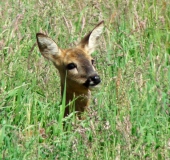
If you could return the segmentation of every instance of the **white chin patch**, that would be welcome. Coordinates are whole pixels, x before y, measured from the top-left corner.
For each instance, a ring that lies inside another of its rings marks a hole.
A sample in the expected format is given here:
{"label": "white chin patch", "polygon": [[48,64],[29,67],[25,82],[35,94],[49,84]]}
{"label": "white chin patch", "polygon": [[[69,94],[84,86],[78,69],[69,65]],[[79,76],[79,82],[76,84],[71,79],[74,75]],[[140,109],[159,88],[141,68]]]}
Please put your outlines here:
{"label": "white chin patch", "polygon": [[90,85],[92,85],[93,87],[94,83],[93,80],[92,82],[91,80]]}
{"label": "white chin patch", "polygon": [[96,85],[94,85],[87,87],[91,90],[95,90],[101,86],[98,84]]}

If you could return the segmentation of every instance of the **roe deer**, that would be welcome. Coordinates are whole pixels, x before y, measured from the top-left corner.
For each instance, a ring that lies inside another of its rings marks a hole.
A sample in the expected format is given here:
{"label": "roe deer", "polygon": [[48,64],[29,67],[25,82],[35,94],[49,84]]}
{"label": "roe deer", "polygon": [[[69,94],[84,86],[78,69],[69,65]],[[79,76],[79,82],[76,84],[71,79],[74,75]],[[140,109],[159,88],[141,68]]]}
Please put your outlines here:
{"label": "roe deer", "polygon": [[63,49],[59,48],[55,42],[50,38],[42,33],[36,33],[37,43],[40,51],[43,56],[53,62],[54,66],[58,69],[60,75],[61,87],[61,96],[64,96],[63,95],[65,83],[66,80],[66,102],[67,106],[65,109],[64,117],[68,115],[71,111],[70,106],[68,105],[73,99],[75,100],[74,105],[75,109],[78,113],[78,116],[81,120],[81,113],[88,109],[91,94],[90,90],[101,82],[100,78],[96,71],[95,70],[93,57],[92,59],[91,54],[95,49],[97,45],[97,41],[102,32],[104,26],[104,22],[102,21],[88,34],[84,37],[76,47],[68,49]]}

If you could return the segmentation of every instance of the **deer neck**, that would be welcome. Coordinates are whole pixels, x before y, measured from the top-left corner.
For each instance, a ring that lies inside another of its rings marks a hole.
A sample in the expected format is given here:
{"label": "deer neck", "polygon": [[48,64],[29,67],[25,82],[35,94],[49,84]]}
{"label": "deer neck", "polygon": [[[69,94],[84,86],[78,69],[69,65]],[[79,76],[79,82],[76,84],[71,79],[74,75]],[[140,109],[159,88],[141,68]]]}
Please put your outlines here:
{"label": "deer neck", "polygon": [[[89,89],[87,89],[82,91],[78,91],[71,89],[73,88],[66,87],[66,103],[65,116],[70,115],[68,114],[72,112],[73,111],[77,111],[79,115],[86,110],[87,110],[88,107],[90,102],[91,93]],[[64,86],[62,84],[61,86],[61,94],[62,94],[61,96],[63,97],[64,90]]]}

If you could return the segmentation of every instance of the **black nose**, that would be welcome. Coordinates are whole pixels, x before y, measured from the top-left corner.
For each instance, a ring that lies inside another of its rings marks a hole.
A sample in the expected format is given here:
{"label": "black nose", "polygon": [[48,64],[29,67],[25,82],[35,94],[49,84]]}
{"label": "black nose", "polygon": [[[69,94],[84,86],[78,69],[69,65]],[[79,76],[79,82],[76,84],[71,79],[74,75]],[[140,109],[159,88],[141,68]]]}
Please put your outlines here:
{"label": "black nose", "polygon": [[101,81],[100,77],[97,75],[90,77],[91,78],[91,82],[92,80],[95,85],[96,85],[100,83]]}
{"label": "black nose", "polygon": [[89,76],[85,83],[84,84],[86,87],[95,86],[101,82],[101,81],[100,77],[96,74],[95,75]]}

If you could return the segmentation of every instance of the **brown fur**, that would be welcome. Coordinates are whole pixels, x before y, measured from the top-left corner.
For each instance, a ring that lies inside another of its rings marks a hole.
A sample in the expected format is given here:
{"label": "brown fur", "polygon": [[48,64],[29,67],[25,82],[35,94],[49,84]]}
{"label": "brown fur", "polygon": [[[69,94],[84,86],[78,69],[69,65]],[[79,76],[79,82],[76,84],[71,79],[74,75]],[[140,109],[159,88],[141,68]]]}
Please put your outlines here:
{"label": "brown fur", "polygon": [[[93,61],[91,54],[94,50],[96,46],[97,40],[100,35],[102,32],[103,26],[103,22],[100,22],[88,35],[84,37],[81,41],[75,48],[67,49],[63,50],[63,49],[58,48],[57,44],[50,38],[47,36],[41,33],[37,33],[37,43],[40,51],[44,57],[52,61],[55,66],[58,70],[60,74],[61,84],[61,95],[63,95],[65,79],[66,81],[66,104],[70,104],[68,105],[70,106],[66,107],[64,116],[67,116],[71,111],[71,106],[70,102],[73,100],[74,101],[75,111],[79,112],[80,113],[84,112],[88,107],[90,102],[90,97],[91,95],[90,88],[95,87],[99,82],[100,84],[100,79],[92,63]],[[75,66],[75,68],[69,69],[68,65],[72,64],[73,62]],[[87,83],[86,85],[84,84]]]}

